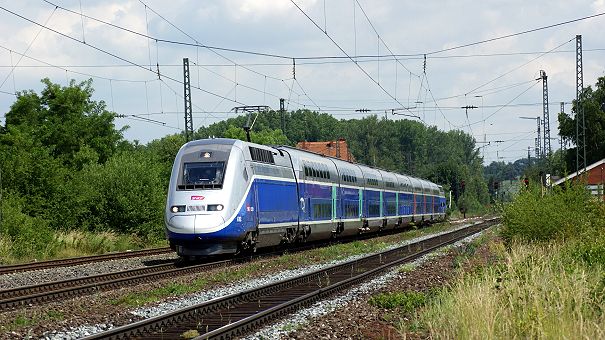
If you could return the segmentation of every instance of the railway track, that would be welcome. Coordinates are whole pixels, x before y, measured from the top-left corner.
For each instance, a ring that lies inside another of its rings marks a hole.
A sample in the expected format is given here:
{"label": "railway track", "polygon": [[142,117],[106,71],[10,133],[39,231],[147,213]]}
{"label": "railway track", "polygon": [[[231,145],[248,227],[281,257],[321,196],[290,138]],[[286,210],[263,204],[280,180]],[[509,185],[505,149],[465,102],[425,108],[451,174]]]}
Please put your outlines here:
{"label": "railway track", "polygon": [[129,258],[146,256],[163,254],[173,252],[168,246],[163,248],[158,248],[124,252],[112,253],[91,256],[72,258],[61,259],[29,263],[21,264],[0,266],[0,275],[4,274],[45,269],[59,267],[70,266],[89,263],[103,261]]}
{"label": "railway track", "polygon": [[[41,284],[13,288],[0,291],[0,312],[33,305],[83,296],[136,284],[146,283],[151,281],[202,272],[220,267],[224,267],[248,261],[256,257],[262,256],[281,255],[285,249],[273,251],[263,251],[251,256],[246,256],[194,265],[190,263],[176,262],[117,272],[50,282]],[[326,246],[326,242],[303,244],[295,248],[287,249],[290,253],[308,250],[320,246]],[[359,238],[354,237],[342,239],[338,242],[347,242],[374,237],[375,235],[368,234]],[[91,262],[98,258],[107,259],[107,256],[95,256],[91,257],[67,259],[68,260],[80,260]],[[384,233],[385,235],[398,233],[406,229],[395,229]],[[125,253],[108,254],[116,257]],[[61,263],[60,266],[66,266],[70,263]],[[142,251],[138,251],[139,256],[143,256]],[[160,252],[161,248],[154,251]],[[53,263],[56,261],[48,261]]]}
{"label": "railway track", "polygon": [[156,339],[181,338],[183,333],[193,331],[200,335],[196,339],[229,339],[244,335],[257,328],[322,299],[388,271],[393,267],[413,260],[446,245],[453,243],[498,223],[498,218],[487,221],[411,244],[306,274],[301,276],[215,299],[157,317],[147,319],[90,336],[85,339]]}
{"label": "railway track", "polygon": [[77,297],[124,287],[129,285],[150,282],[156,280],[200,272],[233,264],[235,260],[222,260],[218,261],[196,265],[184,266],[179,262],[158,265],[106,274],[96,275],[46,283],[37,285],[27,286],[4,290],[0,290],[0,312],[24,306]]}

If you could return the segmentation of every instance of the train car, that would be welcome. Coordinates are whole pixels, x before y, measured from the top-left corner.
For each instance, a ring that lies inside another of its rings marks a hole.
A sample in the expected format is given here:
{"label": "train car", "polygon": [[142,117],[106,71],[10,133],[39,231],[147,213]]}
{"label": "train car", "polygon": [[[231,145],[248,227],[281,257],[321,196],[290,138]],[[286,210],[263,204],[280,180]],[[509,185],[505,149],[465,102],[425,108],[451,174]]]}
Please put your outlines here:
{"label": "train car", "polygon": [[165,215],[166,234],[171,246],[182,257],[192,257],[234,253],[283,244],[335,238],[400,227],[413,222],[434,221],[445,217],[445,198],[437,185],[430,182],[285,146],[270,147],[232,139],[208,139],[189,142],[181,147],[175,159],[170,180]]}

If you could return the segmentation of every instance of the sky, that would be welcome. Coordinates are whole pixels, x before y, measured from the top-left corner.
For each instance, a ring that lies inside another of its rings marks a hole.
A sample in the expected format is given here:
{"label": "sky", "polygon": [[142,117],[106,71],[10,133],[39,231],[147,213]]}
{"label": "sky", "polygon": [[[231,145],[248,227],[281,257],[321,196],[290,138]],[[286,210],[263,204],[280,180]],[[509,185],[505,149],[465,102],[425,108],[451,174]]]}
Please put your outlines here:
{"label": "sky", "polygon": [[486,164],[496,160],[507,162],[526,157],[530,146],[533,158],[537,126],[535,118],[543,115],[543,91],[540,70],[548,76],[549,119],[552,151],[559,148],[557,116],[564,101],[564,112],[569,112],[576,95],[576,35],[582,36],[584,86],[594,85],[598,77],[605,76],[605,14],[605,0],[503,1],[292,0],[32,0],[0,1],[0,114],[0,125],[19,91],[43,89],[40,79],[47,77],[61,86],[93,78],[94,100],[106,102],[107,109],[124,116],[115,120],[118,127],[129,126],[124,135],[126,139],[143,143],[182,131],[184,127],[183,59],[188,57],[189,63],[194,129],[238,115],[232,108],[245,105],[266,105],[279,110],[279,98],[285,98],[287,110],[309,109],[327,113],[338,119],[361,118],[372,113],[390,120],[411,119],[444,131],[459,129],[474,136]]}

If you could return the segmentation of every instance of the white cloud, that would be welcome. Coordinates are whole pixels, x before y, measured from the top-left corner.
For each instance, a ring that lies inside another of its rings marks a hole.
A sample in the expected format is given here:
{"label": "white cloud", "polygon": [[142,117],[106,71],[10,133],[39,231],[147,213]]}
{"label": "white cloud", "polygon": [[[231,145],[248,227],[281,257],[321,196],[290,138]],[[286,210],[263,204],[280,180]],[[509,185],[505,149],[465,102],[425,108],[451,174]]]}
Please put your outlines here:
{"label": "white cloud", "polygon": [[[288,0],[145,0],[149,8],[145,19],[145,7],[137,0],[82,0],[83,13],[144,34],[148,24],[151,35],[170,40],[191,42],[188,38],[152,12],[152,8],[201,42],[209,45],[293,56],[344,55],[341,51]],[[553,0],[547,5],[517,0],[506,1],[434,1],[359,0],[372,23],[394,53],[405,54],[424,53],[505,35],[605,11],[605,1]],[[192,64],[192,84],[229,99],[220,98],[195,89],[192,97],[197,110],[194,120],[195,126],[229,116],[228,111],[233,107],[235,68],[230,62],[205,49],[168,44],[156,44],[146,39],[84,18],[84,34],[88,43],[140,64],[159,62],[164,81],[176,91],[176,96],[163,82],[161,94],[158,81],[149,82],[146,92],[144,83],[113,83],[110,89],[108,80],[95,80],[96,96],[124,113],[159,112],[182,110],[182,85],[167,78],[182,79],[182,58],[187,57],[207,66],[230,81]],[[583,34],[584,54],[585,84],[590,86],[603,71],[604,52],[593,50],[605,47],[605,36],[601,32],[605,16],[590,20],[429,56],[426,69],[433,95],[437,98],[463,94],[533,59],[538,55],[519,55],[514,52],[546,51],[579,34]],[[323,108],[331,106],[382,108],[400,106],[352,63],[311,65],[297,58],[297,78],[311,97]],[[225,56],[259,73],[251,72],[240,66],[237,72],[237,101],[252,105],[267,103],[277,107],[277,97],[291,97],[307,105],[311,104],[297,87],[290,93],[292,61],[220,51]],[[347,53],[372,54],[387,53],[358,7],[353,21],[353,2],[349,0],[295,0]],[[43,31],[28,53],[52,64],[71,65],[114,65],[108,68],[69,68],[81,72],[113,78],[143,80],[156,78],[152,72],[121,66],[124,62],[79,43],[70,41],[49,31]],[[496,88],[537,78],[539,69],[545,69],[549,76],[550,99],[557,100],[575,97],[574,53],[547,54],[482,88]],[[403,103],[431,97],[426,91],[418,89],[420,80],[399,66],[396,77],[394,61],[381,61],[379,75],[377,61],[359,64],[392,95],[397,87],[397,98]],[[5,12],[0,12],[0,32],[11,32],[0,36],[0,45],[23,53],[40,28]],[[542,107],[503,108],[486,123],[486,131],[510,130],[525,131],[528,123],[515,118],[518,114],[535,115]],[[65,81],[65,72],[46,68],[16,68],[14,81],[19,89],[38,88],[39,79],[48,75],[61,84]],[[50,27],[78,39],[82,38],[82,20],[79,15],[66,13],[58,9],[49,22]],[[11,10],[43,23],[52,11],[52,6],[34,0],[22,0],[5,5]],[[176,130],[135,121],[121,121],[134,126],[126,136],[145,142]],[[482,97],[484,105],[502,105],[521,93],[526,87],[514,88]],[[512,103],[540,103],[542,90],[538,85]],[[440,102],[440,106],[460,107],[469,103],[478,106],[481,99],[455,98]],[[418,76],[423,70],[423,58],[402,58],[402,63]],[[443,111],[456,124],[466,123],[464,111],[457,109]],[[174,126],[182,125],[180,112],[155,117]],[[432,107],[429,122],[441,127],[448,125]],[[79,2],[75,0],[56,0],[60,5],[79,12]],[[5,113],[14,98],[0,93],[0,109]],[[496,53],[511,54],[506,56],[455,58],[451,56]],[[497,109],[468,112],[472,122]],[[0,66],[10,66],[10,53],[0,50]],[[486,154],[488,160],[495,159],[495,150],[509,146],[492,147],[494,155]],[[6,77],[8,68],[0,68],[0,81]],[[12,81],[4,85],[2,91],[12,91]],[[24,59],[22,65],[35,66],[40,64]],[[529,142],[521,142],[515,149],[525,149]],[[343,111],[327,111],[343,117]],[[575,49],[572,41],[564,50]],[[82,80],[88,76],[67,75]],[[283,63],[279,66],[255,65]],[[291,110],[299,107],[291,102]],[[483,129],[473,127],[476,134]]]}

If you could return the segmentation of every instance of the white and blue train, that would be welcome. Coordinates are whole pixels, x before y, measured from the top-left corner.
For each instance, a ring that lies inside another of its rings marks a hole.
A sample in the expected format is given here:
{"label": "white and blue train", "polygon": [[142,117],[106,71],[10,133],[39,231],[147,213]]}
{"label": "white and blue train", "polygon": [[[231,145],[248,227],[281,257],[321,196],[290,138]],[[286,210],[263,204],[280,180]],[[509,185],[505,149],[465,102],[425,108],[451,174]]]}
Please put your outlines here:
{"label": "white and blue train", "polygon": [[420,223],[445,219],[445,198],[443,188],[428,181],[349,162],[286,146],[272,147],[231,139],[206,139],[193,141],[183,145],[176,156],[170,181],[165,214],[166,235],[171,246],[180,256],[191,257],[235,253],[284,244],[349,236],[404,226],[411,222]]}

